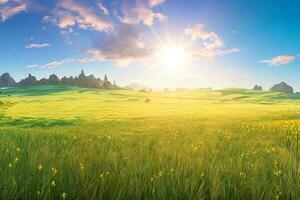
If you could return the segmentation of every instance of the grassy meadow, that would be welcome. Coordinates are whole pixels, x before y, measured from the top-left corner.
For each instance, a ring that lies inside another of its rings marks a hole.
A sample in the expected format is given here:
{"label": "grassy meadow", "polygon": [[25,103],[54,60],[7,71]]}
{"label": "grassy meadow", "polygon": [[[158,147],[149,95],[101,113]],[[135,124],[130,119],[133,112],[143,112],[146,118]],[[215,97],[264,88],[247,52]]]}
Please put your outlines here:
{"label": "grassy meadow", "polygon": [[215,90],[195,90],[165,93],[161,92],[146,93],[122,90],[98,90],[59,86],[38,86],[40,87],[0,89],[0,199],[147,199],[300,199],[299,153],[300,109],[300,95],[293,95],[237,89]]}

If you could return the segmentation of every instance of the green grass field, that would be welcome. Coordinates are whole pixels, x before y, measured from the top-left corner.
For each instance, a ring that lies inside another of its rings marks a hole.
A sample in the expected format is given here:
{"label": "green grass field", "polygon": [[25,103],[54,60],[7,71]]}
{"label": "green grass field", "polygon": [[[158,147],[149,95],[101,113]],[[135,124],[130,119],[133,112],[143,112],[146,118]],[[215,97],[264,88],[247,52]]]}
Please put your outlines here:
{"label": "green grass field", "polygon": [[293,95],[237,89],[218,90],[198,90],[164,93],[146,93],[122,90],[108,91],[57,86],[45,86],[22,89],[1,89],[0,103],[0,199],[156,199],[300,199],[299,153],[298,149],[300,125],[300,95]]}

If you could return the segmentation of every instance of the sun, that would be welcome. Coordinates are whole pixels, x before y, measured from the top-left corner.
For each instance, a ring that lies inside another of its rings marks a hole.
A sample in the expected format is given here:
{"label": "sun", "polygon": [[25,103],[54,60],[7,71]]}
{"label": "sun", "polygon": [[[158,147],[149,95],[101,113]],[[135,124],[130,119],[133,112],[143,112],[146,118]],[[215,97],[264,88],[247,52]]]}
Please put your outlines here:
{"label": "sun", "polygon": [[167,46],[160,49],[159,54],[159,59],[163,67],[169,70],[175,70],[185,64],[186,60],[186,53],[185,49],[176,44],[172,44],[172,45]]}
{"label": "sun", "polygon": [[176,34],[176,32],[171,33],[167,31],[165,36],[161,34],[157,34],[155,30],[153,32],[155,36],[156,40],[152,44],[153,53],[152,62],[153,66],[150,67],[156,70],[155,71],[157,75],[157,79],[161,86],[171,88],[177,88],[181,82],[187,79],[191,73],[191,68],[193,61],[191,43],[181,36]]}

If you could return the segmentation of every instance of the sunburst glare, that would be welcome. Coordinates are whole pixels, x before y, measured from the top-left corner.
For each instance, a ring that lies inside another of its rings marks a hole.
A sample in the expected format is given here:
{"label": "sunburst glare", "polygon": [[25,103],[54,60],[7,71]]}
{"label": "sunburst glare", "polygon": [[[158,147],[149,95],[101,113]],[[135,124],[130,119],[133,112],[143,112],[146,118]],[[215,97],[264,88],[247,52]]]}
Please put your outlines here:
{"label": "sunburst glare", "polygon": [[163,66],[163,67],[171,70],[174,69],[174,70],[183,65],[185,62],[187,58],[186,52],[185,49],[175,44],[171,44],[173,45],[167,46],[159,50],[159,60]]}

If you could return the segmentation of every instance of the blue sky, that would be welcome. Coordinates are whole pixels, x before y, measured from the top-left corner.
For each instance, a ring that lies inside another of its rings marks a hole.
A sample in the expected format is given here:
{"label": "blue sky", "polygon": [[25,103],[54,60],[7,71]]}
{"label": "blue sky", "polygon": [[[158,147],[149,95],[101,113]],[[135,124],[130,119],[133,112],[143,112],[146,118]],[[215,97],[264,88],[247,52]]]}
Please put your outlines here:
{"label": "blue sky", "polygon": [[300,15],[297,1],[269,0],[260,1],[256,0],[249,1],[227,0],[222,1],[212,0],[99,0],[78,1],[74,0],[0,0],[0,73],[9,72],[18,80],[31,73],[39,78],[47,76],[54,73],[60,76],[77,75],[83,68],[87,74],[92,73],[100,77],[106,74],[121,85],[126,85],[136,82],[153,87],[212,87],[216,88],[235,87],[251,88],[255,84],[260,84],[267,89],[273,84],[284,81],[293,86],[296,90],[300,90],[299,48],[300,44]]}

